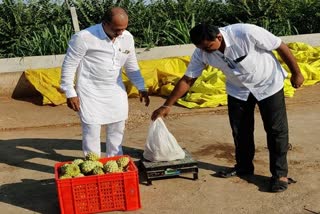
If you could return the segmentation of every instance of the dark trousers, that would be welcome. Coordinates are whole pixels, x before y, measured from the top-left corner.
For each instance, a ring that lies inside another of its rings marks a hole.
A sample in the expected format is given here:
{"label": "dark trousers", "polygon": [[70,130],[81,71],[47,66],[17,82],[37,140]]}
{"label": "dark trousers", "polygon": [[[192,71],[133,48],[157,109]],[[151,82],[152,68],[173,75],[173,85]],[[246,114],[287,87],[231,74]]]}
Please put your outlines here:
{"label": "dark trousers", "polygon": [[288,147],[288,125],[283,88],[279,92],[265,99],[258,101],[256,99],[251,93],[247,101],[243,101],[228,95],[228,106],[229,118],[235,145],[236,165],[236,169],[242,172],[253,172],[254,168],[253,161],[255,153],[254,134],[254,113],[255,105],[258,104],[264,126],[267,136],[267,144],[269,151],[270,171],[273,177],[277,178],[282,177],[286,177],[288,173],[287,155]]}

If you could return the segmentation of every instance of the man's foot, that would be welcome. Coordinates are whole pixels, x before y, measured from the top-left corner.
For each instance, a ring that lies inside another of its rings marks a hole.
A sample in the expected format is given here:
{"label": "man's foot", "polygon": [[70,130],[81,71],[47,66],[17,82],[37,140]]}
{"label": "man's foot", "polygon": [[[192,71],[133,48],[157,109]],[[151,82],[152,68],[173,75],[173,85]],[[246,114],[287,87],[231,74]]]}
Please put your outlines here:
{"label": "man's foot", "polygon": [[294,183],[296,183],[296,181],[291,178],[283,177],[278,178],[272,177],[271,176],[270,185],[270,192],[282,192],[286,190],[287,190],[289,184]]}
{"label": "man's foot", "polygon": [[249,171],[239,170],[235,168],[231,168],[231,169],[221,171],[217,173],[218,176],[223,178],[227,178],[235,176],[243,176],[252,175],[254,174],[253,171]]}

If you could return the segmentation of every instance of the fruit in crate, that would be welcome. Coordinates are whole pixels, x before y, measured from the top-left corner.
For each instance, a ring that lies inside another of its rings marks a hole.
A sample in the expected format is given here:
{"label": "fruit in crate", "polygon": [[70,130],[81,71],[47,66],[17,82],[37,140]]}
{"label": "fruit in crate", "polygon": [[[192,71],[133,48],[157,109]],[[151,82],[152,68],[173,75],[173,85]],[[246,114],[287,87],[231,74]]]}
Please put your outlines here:
{"label": "fruit in crate", "polygon": [[63,178],[74,177],[81,173],[79,166],[75,164],[71,163],[72,164],[65,164],[61,167],[60,171],[61,173],[60,177],[64,176],[63,177]]}
{"label": "fruit in crate", "polygon": [[95,175],[101,175],[105,174],[103,168],[99,167],[101,166],[97,166],[92,170],[92,174]]}
{"label": "fruit in crate", "polygon": [[116,173],[123,172],[127,171],[128,166],[130,161],[129,157],[124,156],[117,158],[119,159],[114,159],[110,160],[105,163],[101,162],[98,155],[92,152],[91,152],[86,155],[84,159],[78,158],[68,163],[63,164],[59,169],[59,177],[60,179],[80,177],[94,175],[102,175],[108,173]]}
{"label": "fruit in crate", "polygon": [[91,152],[87,153],[87,155],[85,157],[86,160],[97,161],[100,159],[100,156],[97,154],[93,152]]}
{"label": "fruit in crate", "polygon": [[77,165],[79,165],[85,161],[82,159],[75,159],[71,162]]}
{"label": "fruit in crate", "polygon": [[58,178],[63,179],[73,178],[71,177],[73,176],[66,175],[62,175]]}
{"label": "fruit in crate", "polygon": [[63,165],[60,167],[60,174],[65,174],[66,169],[69,164],[70,166],[70,163],[67,163]]}
{"label": "fruit in crate", "polygon": [[[97,213],[110,211],[123,210],[121,211],[139,209],[141,206],[139,190],[139,182],[138,169],[129,157],[128,171],[124,172],[118,172],[119,168],[116,161],[120,158],[125,156],[117,156],[113,157],[100,158],[99,161],[91,161],[89,162],[83,158],[83,162],[79,165],[80,169],[85,168],[85,164],[94,165],[93,170],[87,174],[81,173],[74,177],[59,174],[63,165],[74,163],[72,160],[67,162],[60,162],[55,164],[55,175],[61,214],[62,213],[68,214],[71,213]],[[106,173],[104,169],[101,165],[108,169],[112,172]]]}
{"label": "fruit in crate", "polygon": [[95,161],[88,160],[84,161],[83,163],[81,163],[80,167],[81,171],[83,174],[87,174],[91,173],[91,172],[97,165],[97,163]]}
{"label": "fruit in crate", "polygon": [[82,173],[77,174],[79,175],[74,176],[75,178],[78,177],[82,177],[86,176]]}
{"label": "fruit in crate", "polygon": [[94,162],[96,165],[97,166],[101,168],[103,168],[103,163],[99,161],[94,161]]}
{"label": "fruit in crate", "polygon": [[103,167],[106,173],[108,173],[119,172],[119,168],[117,163],[116,160],[110,160],[106,162]]}
{"label": "fruit in crate", "polygon": [[121,157],[116,161],[117,163],[119,168],[123,168],[123,169],[127,167],[129,163],[129,158],[127,157]]}

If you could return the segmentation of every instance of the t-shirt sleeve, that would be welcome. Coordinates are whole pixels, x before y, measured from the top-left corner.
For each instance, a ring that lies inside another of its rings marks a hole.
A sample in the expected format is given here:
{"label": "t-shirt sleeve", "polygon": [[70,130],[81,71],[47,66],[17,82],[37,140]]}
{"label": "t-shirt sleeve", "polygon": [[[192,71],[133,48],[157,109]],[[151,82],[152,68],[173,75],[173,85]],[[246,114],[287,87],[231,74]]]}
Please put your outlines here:
{"label": "t-shirt sleeve", "polygon": [[277,49],[281,44],[282,40],[278,37],[273,34],[267,30],[261,27],[254,25],[247,24],[246,26],[249,38],[256,44],[256,46],[260,48],[265,50],[270,51]]}
{"label": "t-shirt sleeve", "polygon": [[203,60],[202,54],[203,54],[201,50],[197,48],[192,55],[190,62],[188,65],[187,70],[185,73],[185,75],[192,78],[196,78],[198,77],[202,74],[203,70],[206,66],[206,65]]}

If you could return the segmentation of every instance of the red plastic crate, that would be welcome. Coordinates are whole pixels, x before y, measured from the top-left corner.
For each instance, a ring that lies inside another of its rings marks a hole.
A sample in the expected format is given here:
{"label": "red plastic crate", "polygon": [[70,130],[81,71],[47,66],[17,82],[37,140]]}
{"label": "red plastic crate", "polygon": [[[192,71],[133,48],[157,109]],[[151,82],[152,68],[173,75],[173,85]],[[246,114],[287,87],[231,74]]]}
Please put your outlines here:
{"label": "red plastic crate", "polygon": [[[61,213],[69,214],[76,213],[78,214],[83,213],[93,213],[120,210],[135,210],[141,208],[139,184],[138,170],[131,158],[129,156],[123,155],[130,159],[127,172],[112,173],[101,175],[92,175],[81,177],[66,179],[59,179],[59,167],[66,163],[71,163],[69,162],[60,162],[55,164],[55,178]],[[117,156],[109,158],[103,158],[99,160],[104,163],[110,160],[115,160],[124,156]]]}

